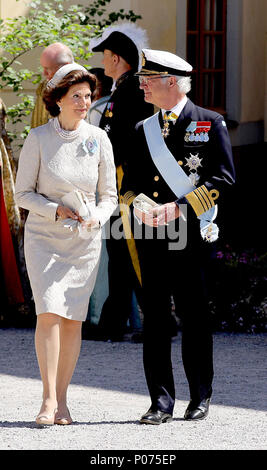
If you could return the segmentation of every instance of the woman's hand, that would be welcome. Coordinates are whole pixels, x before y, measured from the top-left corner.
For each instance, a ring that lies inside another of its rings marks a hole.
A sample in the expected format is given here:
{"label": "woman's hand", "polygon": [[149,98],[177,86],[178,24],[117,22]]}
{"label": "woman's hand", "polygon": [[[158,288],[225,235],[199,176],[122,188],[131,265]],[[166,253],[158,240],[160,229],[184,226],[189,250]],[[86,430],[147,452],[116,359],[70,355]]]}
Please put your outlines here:
{"label": "woman's hand", "polygon": [[88,220],[83,220],[81,223],[81,227],[86,230],[90,231],[90,230],[95,228],[99,228],[99,219],[93,217]]}
{"label": "woman's hand", "polygon": [[79,215],[78,213],[73,211],[69,208],[66,206],[60,206],[60,204],[57,208],[57,209],[56,213],[59,218],[64,219],[70,218],[76,220],[80,221],[78,222],[83,222],[83,220]]}

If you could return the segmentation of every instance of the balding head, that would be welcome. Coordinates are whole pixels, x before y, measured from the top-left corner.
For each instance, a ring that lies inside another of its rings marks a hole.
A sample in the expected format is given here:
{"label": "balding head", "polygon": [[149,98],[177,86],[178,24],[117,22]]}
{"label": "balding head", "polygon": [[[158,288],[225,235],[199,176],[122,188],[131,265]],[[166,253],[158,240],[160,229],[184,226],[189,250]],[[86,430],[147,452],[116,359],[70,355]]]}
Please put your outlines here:
{"label": "balding head", "polygon": [[43,68],[43,72],[45,77],[50,80],[58,69],[64,65],[74,62],[73,55],[69,47],[61,43],[57,42],[52,44],[45,48],[41,55],[40,60],[41,65]]}

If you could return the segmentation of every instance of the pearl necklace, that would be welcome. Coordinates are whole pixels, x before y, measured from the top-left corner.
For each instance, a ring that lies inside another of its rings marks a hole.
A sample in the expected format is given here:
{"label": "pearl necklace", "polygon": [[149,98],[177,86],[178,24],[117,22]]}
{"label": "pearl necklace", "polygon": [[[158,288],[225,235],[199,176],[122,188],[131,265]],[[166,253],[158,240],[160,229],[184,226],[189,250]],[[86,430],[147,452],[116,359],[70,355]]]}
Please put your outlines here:
{"label": "pearl necklace", "polygon": [[74,139],[80,135],[80,126],[76,129],[71,131],[62,129],[59,122],[58,118],[57,117],[53,120],[54,124],[54,127],[59,136],[65,139],[69,140]]}

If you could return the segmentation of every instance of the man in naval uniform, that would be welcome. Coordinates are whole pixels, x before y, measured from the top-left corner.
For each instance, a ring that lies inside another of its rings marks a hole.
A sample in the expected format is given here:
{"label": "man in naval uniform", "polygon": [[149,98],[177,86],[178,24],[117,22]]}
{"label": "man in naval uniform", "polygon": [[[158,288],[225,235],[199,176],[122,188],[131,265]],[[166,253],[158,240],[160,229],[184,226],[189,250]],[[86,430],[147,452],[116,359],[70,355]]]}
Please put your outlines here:
{"label": "man in naval uniform", "polygon": [[[213,364],[212,330],[207,303],[207,292],[211,265],[219,230],[216,218],[224,192],[234,183],[235,175],[230,141],[225,121],[220,114],[196,106],[189,98],[191,65],[179,57],[168,52],[143,49],[143,67],[138,74],[145,101],[157,105],[160,112],[137,125],[132,145],[134,159],[129,159],[127,174],[123,182],[122,192],[125,204],[133,209],[135,225],[143,230],[143,238],[136,241],[140,260],[144,301],[144,333],[143,356],[145,373],[151,400],[151,408],[142,416],[140,423],[159,424],[172,420],[175,398],[175,391],[171,358],[171,338],[169,332],[170,296],[174,298],[177,315],[181,318],[182,332],[182,359],[189,386],[190,401],[183,417],[187,420],[198,420],[207,417],[212,392]],[[159,205],[150,208],[140,193],[144,194]],[[140,237],[140,231],[133,230]]]}
{"label": "man in naval uniform", "polygon": [[[94,52],[103,52],[104,73],[113,79],[113,91],[101,118],[99,126],[107,132],[113,147],[114,157],[117,173],[118,192],[120,191],[121,183],[130,151],[129,146],[137,123],[154,113],[154,105],[144,102],[143,93],[139,88],[139,83],[135,73],[141,68],[142,48],[146,47],[147,41],[146,32],[132,23],[125,23],[118,26],[112,26],[106,29],[100,38],[93,38],[90,44],[90,49]],[[113,340],[122,340],[128,320],[131,314],[133,290],[135,291],[141,305],[140,292],[140,271],[138,257],[133,239],[128,241],[128,247],[125,238],[117,239],[111,235],[107,240],[107,247],[109,258],[109,295],[103,307],[98,329]],[[118,224],[120,217],[117,210],[115,215],[110,219],[110,226],[115,227],[114,222]]]}

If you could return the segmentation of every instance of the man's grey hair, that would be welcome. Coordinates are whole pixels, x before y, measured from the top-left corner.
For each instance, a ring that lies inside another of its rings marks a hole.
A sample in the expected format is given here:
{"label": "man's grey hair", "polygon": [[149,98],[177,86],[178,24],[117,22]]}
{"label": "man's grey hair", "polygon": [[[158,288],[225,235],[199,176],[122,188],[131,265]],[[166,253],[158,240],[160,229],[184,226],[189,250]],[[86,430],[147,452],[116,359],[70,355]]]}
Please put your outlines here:
{"label": "man's grey hair", "polygon": [[[186,94],[191,90],[191,79],[190,77],[178,76],[173,75],[173,76],[175,79],[178,87],[181,93]],[[166,79],[172,75],[161,76],[162,79]]]}
{"label": "man's grey hair", "polygon": [[191,89],[191,78],[189,77],[175,76],[175,77],[177,84],[178,87],[181,93],[187,94]]}

